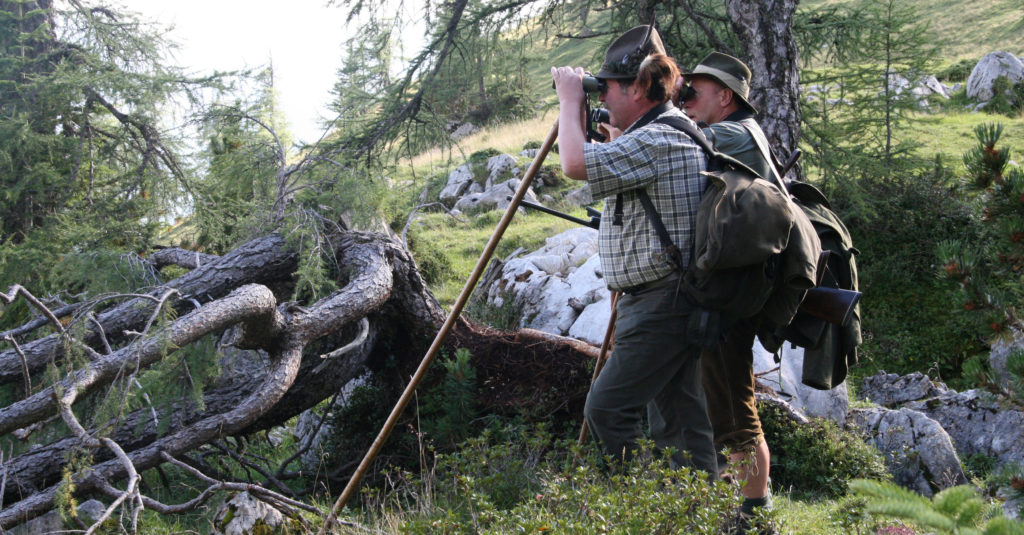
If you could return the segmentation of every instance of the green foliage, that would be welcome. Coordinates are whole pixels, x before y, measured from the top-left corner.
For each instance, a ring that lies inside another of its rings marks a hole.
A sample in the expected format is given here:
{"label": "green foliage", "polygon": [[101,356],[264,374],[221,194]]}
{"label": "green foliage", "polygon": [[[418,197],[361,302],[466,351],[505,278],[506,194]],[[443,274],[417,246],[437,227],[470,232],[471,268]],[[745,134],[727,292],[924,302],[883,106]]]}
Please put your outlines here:
{"label": "green foliage", "polygon": [[936,72],[935,76],[938,80],[946,82],[966,82],[978,61],[971,59],[962,59]]}
{"label": "green foliage", "polygon": [[767,404],[758,404],[766,442],[771,445],[772,453],[771,477],[773,485],[804,496],[840,497],[846,493],[848,480],[856,477],[889,478],[882,453],[867,444],[856,434],[843,430],[830,420],[814,419],[810,424],[802,425],[791,420],[777,408]]}
{"label": "green foliage", "polygon": [[421,415],[423,431],[438,445],[447,449],[466,439],[473,430],[472,422],[478,417],[479,411],[475,398],[477,394],[476,369],[472,366],[470,350],[460,347],[452,358],[443,354],[440,362],[444,370],[444,376],[440,383],[429,391],[424,397]]}
{"label": "green foliage", "polygon": [[861,179],[855,183],[863,195],[858,202],[834,193],[833,204],[851,231],[853,242],[860,252],[856,259],[860,270],[860,288],[864,295],[862,302],[865,339],[861,353],[862,362],[855,373],[869,375],[879,370],[900,374],[934,368],[943,381],[952,381],[959,377],[963,359],[984,349],[984,341],[978,337],[974,320],[960,306],[949,303],[963,303],[956,288],[936,278],[932,260],[935,248],[949,235],[980,236],[973,214],[972,202],[956,194],[958,185],[944,166],[937,165],[934,169],[889,181]]}
{"label": "green foliage", "polygon": [[[164,63],[163,55],[167,48],[159,33],[129,14],[78,2],[27,10],[21,1],[0,7],[0,137],[0,247],[0,279],[20,282],[42,294],[54,288],[41,285],[46,271],[39,266],[51,266],[60,254],[73,249],[79,252],[98,247],[141,252],[150,245],[161,220],[182,201],[181,182],[189,171],[181,162],[175,142],[160,126],[161,112],[166,103],[195,89],[217,85],[215,79],[192,80]],[[36,273],[25,274],[20,259],[36,259]]]}
{"label": "green foliage", "polygon": [[999,76],[993,82],[992,86],[993,96],[985,106],[986,110],[1001,114],[1006,115],[1012,118],[1019,118],[1024,111],[1024,81],[1014,83],[1011,79],[1006,76]]}
{"label": "green foliage", "polygon": [[[438,456],[436,467],[419,480],[397,477],[401,482],[386,494],[375,494],[373,511],[397,506],[404,513],[394,521],[400,522],[400,531],[413,534],[460,533],[527,533],[541,531],[556,533],[717,533],[738,502],[738,494],[724,482],[709,483],[702,474],[687,469],[673,470],[667,467],[667,460],[654,459],[649,450],[610,475],[596,468],[600,463],[591,450],[582,450],[567,442],[555,441],[543,430],[525,431],[520,428],[505,428],[487,432],[464,443],[452,454]],[[387,512],[376,514],[383,518]]]}
{"label": "green foliage", "polygon": [[454,274],[451,260],[447,257],[438,249],[422,242],[419,234],[413,233],[409,239],[409,248],[415,260],[420,273],[424,278],[428,285],[434,285],[443,280],[450,277]]}
{"label": "green foliage", "polygon": [[801,72],[803,87],[817,87],[803,105],[804,127],[803,132],[809,163],[819,171],[822,185],[831,198],[843,197],[855,203],[866,216],[876,215],[864,210],[861,181],[872,179],[888,182],[922,167],[925,163],[914,158],[912,143],[900,139],[894,132],[915,120],[921,104],[908,88],[900,90],[898,80],[903,77],[912,83],[930,72],[937,49],[929,42],[927,27],[921,23],[912,6],[892,0],[866,2],[853,7],[801,15],[801,20],[831,30],[818,33],[804,31],[801,51],[809,52],[802,56],[806,64],[812,61],[823,62],[823,66]]}
{"label": "green foliage", "polygon": [[849,482],[852,493],[866,498],[868,510],[873,514],[906,519],[921,527],[938,533],[961,534],[1024,534],[1024,524],[999,516],[988,519],[985,514],[985,504],[973,486],[963,485],[942,490],[930,499],[889,482],[859,479]]}
{"label": "green foliage", "polygon": [[[217,335],[208,335],[199,341],[170,353],[149,369],[138,376],[138,389],[135,384],[124,385],[123,395],[129,410],[152,407],[162,414],[171,414],[176,410],[181,410],[181,403],[186,402],[198,410],[204,410],[203,392],[205,388],[211,385],[220,372],[220,361],[223,356],[216,348]],[[163,418],[159,423],[158,431],[162,434],[167,431],[168,418]],[[167,351],[174,349],[168,346]]]}
{"label": "green foliage", "polygon": [[[998,145],[1004,128],[1000,125],[984,124],[975,129],[977,145],[963,155],[967,175],[961,195],[976,202],[977,235],[949,232],[951,238],[937,245],[934,252],[942,268],[937,272],[941,279],[956,286],[959,292],[959,301],[975,322],[977,335],[985,338],[1005,334],[1009,325],[1018,325],[1017,311],[1024,302],[1024,288],[1021,283],[1024,272],[1024,173],[1019,166],[1009,167],[1010,149]],[[970,370],[971,377],[989,384],[987,370],[982,363],[972,363]],[[1024,384],[1024,376],[1012,372],[1014,383]],[[1024,400],[1024,388],[1016,394]]]}
{"label": "green foliage", "polygon": [[495,305],[482,296],[471,299],[465,310],[466,314],[477,322],[504,331],[513,331],[519,328],[522,317],[522,303],[518,302],[510,292],[502,295],[502,301],[500,305]]}

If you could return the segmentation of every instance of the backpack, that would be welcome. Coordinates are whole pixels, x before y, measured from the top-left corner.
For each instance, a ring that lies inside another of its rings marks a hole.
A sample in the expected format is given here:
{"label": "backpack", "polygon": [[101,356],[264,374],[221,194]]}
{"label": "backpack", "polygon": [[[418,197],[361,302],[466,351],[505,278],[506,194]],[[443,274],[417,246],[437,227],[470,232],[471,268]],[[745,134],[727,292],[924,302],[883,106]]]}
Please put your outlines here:
{"label": "backpack", "polygon": [[[757,335],[763,347],[777,355],[783,341],[805,348],[801,383],[816,389],[827,390],[840,385],[845,379],[849,367],[857,362],[857,346],[862,342],[858,296],[846,322],[841,324],[831,323],[800,308],[788,323],[780,323],[770,320],[762,322]],[[858,282],[855,255],[860,253],[852,246],[851,235],[831,206],[823,193],[811,184],[798,181],[787,181],[785,188],[802,214],[798,221],[809,222],[825,254],[817,276],[817,286],[858,291]],[[782,178],[776,170],[782,168],[763,133],[750,118],[739,122],[751,135],[772,171],[774,179],[782,184]],[[791,304],[790,300],[796,298],[795,294],[775,301]]]}
{"label": "backpack", "polygon": [[[693,307],[687,331],[691,342],[707,347],[713,346],[739,320],[761,314],[777,325],[787,325],[796,312],[805,291],[815,285],[820,246],[809,222],[780,186],[762,178],[734,158],[716,151],[695,125],[678,117],[663,117],[653,121],[671,126],[686,134],[703,149],[709,159],[708,170],[701,174],[710,179],[697,210],[690,261],[682,279],[684,295]],[[645,190],[639,190],[639,198],[666,251],[676,250]]]}
{"label": "backpack", "polygon": [[[766,349],[773,352],[785,341],[805,348],[802,383],[815,389],[826,390],[837,387],[845,380],[849,366],[858,362],[857,348],[862,341],[859,303],[853,307],[849,321],[841,325],[825,321],[802,310],[798,312],[789,324],[770,333],[758,335]],[[814,186],[804,182],[792,181],[786,185],[797,204],[811,222],[824,250],[830,252],[819,284],[824,287],[858,291],[858,278],[855,256],[860,253],[852,244],[852,238],[847,228],[833,211],[826,197]]]}

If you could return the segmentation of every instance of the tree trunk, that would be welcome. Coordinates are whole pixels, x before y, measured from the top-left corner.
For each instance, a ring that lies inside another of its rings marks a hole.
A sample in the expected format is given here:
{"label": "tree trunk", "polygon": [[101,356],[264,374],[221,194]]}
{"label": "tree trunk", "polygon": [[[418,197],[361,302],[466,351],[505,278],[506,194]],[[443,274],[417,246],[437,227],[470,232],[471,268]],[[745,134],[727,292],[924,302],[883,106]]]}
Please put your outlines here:
{"label": "tree trunk", "polygon": [[[106,435],[124,451],[134,470],[139,471],[164,463],[163,452],[177,458],[224,436],[249,434],[275,426],[329,398],[374,360],[398,362],[397,381],[406,380],[446,317],[426,287],[408,251],[394,238],[348,231],[333,240],[340,272],[349,276],[338,281],[340,289],[308,307],[280,303],[263,283],[288,286],[296,257],[279,236],[255,239],[221,258],[200,258],[177,251],[161,253],[156,263],[177,260],[193,266],[193,271],[155,291],[154,295],[174,287],[191,297],[175,304],[190,311],[156,334],[149,333],[65,375],[61,387],[36,387],[33,394],[0,409],[0,436],[10,436],[15,428],[52,420],[60,408],[60,398],[73,402],[89,398],[89,392],[113,388],[119,376],[112,370],[149,366],[179,349],[221,332],[256,363],[238,372],[223,375],[203,393],[204,407],[180,399],[164,407],[141,409],[100,427],[114,427]],[[597,349],[581,342],[527,330],[505,334],[460,320],[447,348],[469,347],[479,372],[482,398],[488,411],[510,413],[527,404],[551,404],[539,410],[577,420],[590,382],[586,366]],[[7,529],[53,509],[63,468],[71,451],[89,443],[88,437],[64,436],[4,461],[6,484],[0,528]],[[75,492],[81,494],[101,490],[128,475],[128,466],[93,441],[92,469],[75,477]],[[154,303],[143,300],[135,305],[122,304],[99,318],[102,325],[144,332]],[[366,319],[365,333],[353,350],[326,360],[320,356],[347,342]],[[54,351],[67,345],[44,338],[24,346],[41,355],[40,344]],[[202,298],[206,304],[196,309],[189,300]],[[149,310],[135,310],[148,303]]]}
{"label": "tree trunk", "polygon": [[801,130],[801,116],[799,98],[798,52],[792,29],[794,17],[798,0],[725,0],[726,7],[733,29],[742,46],[742,58],[752,71],[751,92],[751,102],[759,111],[758,120],[773,147],[785,151],[780,157],[784,158],[797,147]]}

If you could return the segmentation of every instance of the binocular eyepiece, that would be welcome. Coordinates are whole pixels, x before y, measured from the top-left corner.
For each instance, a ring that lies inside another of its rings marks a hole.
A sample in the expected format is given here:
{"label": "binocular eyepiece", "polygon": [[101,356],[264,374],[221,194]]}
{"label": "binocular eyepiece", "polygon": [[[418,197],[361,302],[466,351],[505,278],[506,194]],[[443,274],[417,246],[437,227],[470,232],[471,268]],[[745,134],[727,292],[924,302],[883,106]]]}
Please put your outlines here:
{"label": "binocular eyepiece", "polygon": [[[607,85],[605,81],[588,74],[583,76],[582,80],[582,84],[584,92],[590,94],[602,94],[606,89]],[[555,89],[555,85],[552,81],[552,89]]]}
{"label": "binocular eyepiece", "polygon": [[582,81],[583,88],[586,93],[592,93],[601,94],[606,90],[607,86],[605,80],[599,79],[590,75],[584,75]]}

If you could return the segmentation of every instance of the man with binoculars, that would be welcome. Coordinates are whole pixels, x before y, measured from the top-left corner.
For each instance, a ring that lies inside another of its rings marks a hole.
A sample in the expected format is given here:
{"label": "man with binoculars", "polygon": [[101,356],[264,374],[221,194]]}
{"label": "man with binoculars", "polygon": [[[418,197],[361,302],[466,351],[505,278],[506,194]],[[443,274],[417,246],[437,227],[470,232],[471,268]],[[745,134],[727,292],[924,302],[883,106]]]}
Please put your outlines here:
{"label": "man with binoculars", "polygon": [[[662,116],[690,122],[670,101],[680,74],[674,61],[666,55],[660,36],[652,26],[644,25],[629,30],[609,46],[602,69],[591,78],[580,68],[563,67],[551,68],[559,101],[559,144],[563,172],[572,179],[588,181],[594,197],[606,199],[599,232],[599,256],[608,287],[623,294],[617,303],[616,348],[589,392],[584,411],[588,425],[604,453],[619,459],[631,457],[641,436],[642,409],[647,408],[652,439],[660,448],[673,448],[673,464],[692,466],[715,476],[717,463],[701,380],[700,347],[687,340],[686,329],[690,308],[681,291],[681,274],[690,258],[677,252],[691,250],[694,216],[707,182],[700,172],[706,169],[706,156],[686,133],[656,120]],[[587,91],[598,93],[609,114],[608,123],[622,134],[607,143],[585,143],[583,106]],[[676,251],[664,248],[641,203],[643,190],[664,222]]]}

